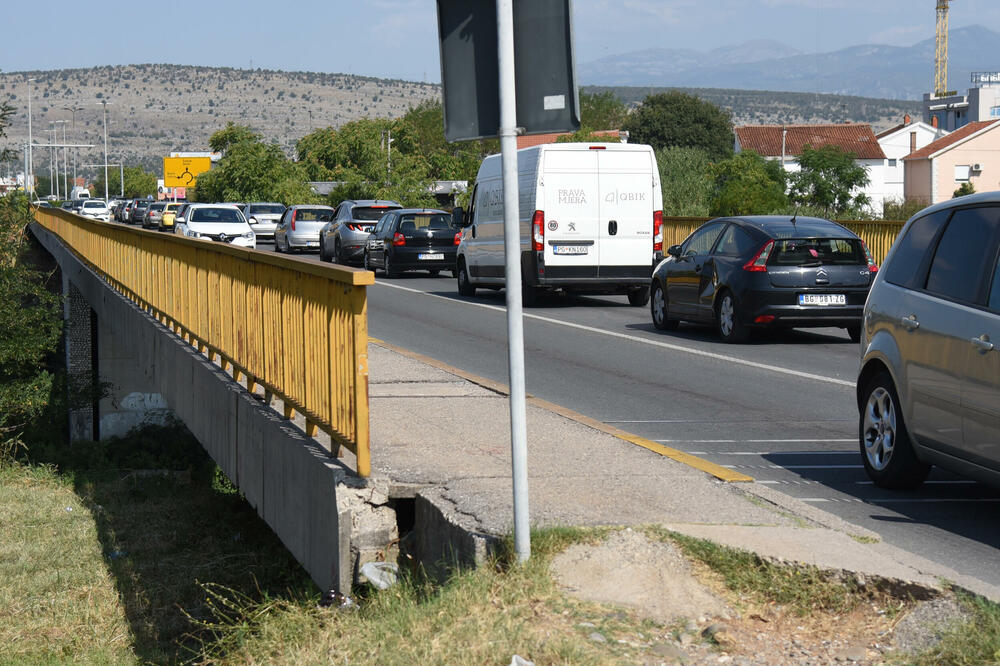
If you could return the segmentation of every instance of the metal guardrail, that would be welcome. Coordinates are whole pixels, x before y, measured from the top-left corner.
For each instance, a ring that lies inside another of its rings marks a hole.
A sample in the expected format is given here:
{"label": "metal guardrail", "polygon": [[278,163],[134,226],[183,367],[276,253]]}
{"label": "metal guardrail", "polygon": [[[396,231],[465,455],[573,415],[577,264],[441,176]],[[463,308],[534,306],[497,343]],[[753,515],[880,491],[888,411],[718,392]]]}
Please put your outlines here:
{"label": "metal guardrail", "polygon": [[[865,241],[876,263],[880,265],[884,260],[893,242],[906,222],[897,221],[837,220],[838,223],[849,229]],[[663,223],[664,249],[672,245],[681,243],[696,229],[707,221],[714,218],[702,217],[665,217]]]}
{"label": "metal guardrail", "polygon": [[34,219],[59,237],[122,294],[139,304],[214,361],[217,356],[224,370],[232,369],[235,380],[245,376],[250,391],[259,386],[285,403],[285,418],[292,418],[296,410],[305,416],[307,434],[314,436],[319,428],[330,435],[335,449],[342,445],[356,454],[358,475],[368,477],[371,471],[369,425],[366,286],[375,283],[373,274],[364,270],[315,264],[217,243],[131,228],[81,217],[61,210],[37,208]]}

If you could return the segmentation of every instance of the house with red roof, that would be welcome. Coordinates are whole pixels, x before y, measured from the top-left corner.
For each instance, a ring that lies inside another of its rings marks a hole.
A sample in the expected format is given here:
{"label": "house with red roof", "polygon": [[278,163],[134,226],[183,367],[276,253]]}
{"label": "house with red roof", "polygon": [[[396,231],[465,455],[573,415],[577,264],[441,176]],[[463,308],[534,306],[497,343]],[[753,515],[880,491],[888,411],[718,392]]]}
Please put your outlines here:
{"label": "house with red roof", "polygon": [[948,132],[940,128],[934,123],[929,124],[921,121],[914,121],[907,113],[901,123],[875,135],[886,156],[882,197],[883,201],[903,202],[905,196],[904,185],[905,181],[904,158],[910,154],[945,136]]}
{"label": "house with red roof", "polygon": [[752,150],[767,159],[780,161],[787,172],[793,173],[800,170],[798,159],[806,145],[816,148],[831,145],[854,154],[856,163],[866,168],[870,181],[869,185],[861,191],[871,199],[873,209],[880,212],[885,197],[884,188],[887,158],[870,125],[859,123],[845,123],[841,124],[747,125],[735,127],[735,151]]}
{"label": "house with red roof", "polygon": [[904,194],[906,199],[932,204],[952,198],[955,190],[965,183],[971,183],[977,191],[1000,190],[1000,120],[975,121],[964,125],[947,135],[911,153],[904,158]]}

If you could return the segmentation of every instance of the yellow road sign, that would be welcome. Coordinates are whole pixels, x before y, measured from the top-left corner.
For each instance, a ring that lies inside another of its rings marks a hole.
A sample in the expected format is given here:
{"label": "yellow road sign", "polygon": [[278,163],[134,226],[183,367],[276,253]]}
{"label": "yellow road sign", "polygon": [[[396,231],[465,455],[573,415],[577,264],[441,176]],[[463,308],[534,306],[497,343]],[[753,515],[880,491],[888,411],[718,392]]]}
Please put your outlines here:
{"label": "yellow road sign", "polygon": [[198,174],[211,170],[211,157],[164,157],[163,162],[164,187],[195,187]]}

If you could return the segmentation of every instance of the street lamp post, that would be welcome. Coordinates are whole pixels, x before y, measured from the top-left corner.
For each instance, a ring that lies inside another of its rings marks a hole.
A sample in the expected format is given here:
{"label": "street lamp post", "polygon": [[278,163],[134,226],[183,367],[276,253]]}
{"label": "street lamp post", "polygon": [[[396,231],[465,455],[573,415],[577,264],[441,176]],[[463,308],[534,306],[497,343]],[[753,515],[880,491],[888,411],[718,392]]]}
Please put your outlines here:
{"label": "street lamp post", "polygon": [[102,98],[101,103],[103,107],[104,117],[104,173],[105,178],[104,182],[105,186],[105,195],[104,199],[107,203],[109,197],[108,194],[108,150],[107,121],[107,107],[108,101]]}
{"label": "street lamp post", "polygon": [[32,144],[32,134],[31,87],[31,82],[35,81],[35,78],[27,78],[28,100],[28,137],[27,160],[27,167],[28,173],[25,174],[26,181],[30,178],[30,186],[27,181],[24,187],[29,194],[34,194],[34,188]]}
{"label": "street lamp post", "polygon": [[[72,106],[62,107],[63,110],[70,111],[72,115],[72,128],[74,136],[74,140],[76,141],[75,126],[75,113],[78,111],[83,110],[83,107],[74,105]],[[76,185],[77,171],[76,156],[76,152],[74,152],[73,161],[74,187]]]}

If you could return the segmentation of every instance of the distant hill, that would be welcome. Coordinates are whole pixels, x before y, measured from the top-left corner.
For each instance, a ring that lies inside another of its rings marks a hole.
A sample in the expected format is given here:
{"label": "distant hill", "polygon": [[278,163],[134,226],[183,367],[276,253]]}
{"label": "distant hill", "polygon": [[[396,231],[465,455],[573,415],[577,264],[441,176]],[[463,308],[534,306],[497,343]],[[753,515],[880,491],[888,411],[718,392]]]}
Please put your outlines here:
{"label": "distant hill", "polygon": [[[67,123],[67,137],[71,142],[95,144],[93,149],[79,151],[78,164],[103,162],[103,135],[101,99],[109,99],[109,162],[141,165],[159,174],[163,157],[174,151],[206,151],[209,136],[230,121],[250,125],[292,156],[296,141],[314,128],[339,125],[361,117],[398,117],[423,100],[441,97],[439,85],[336,74],[146,64],[80,69],[6,73],[0,72],[0,101],[10,101],[17,109],[8,132],[8,147],[16,149],[27,140],[26,78],[32,77],[33,132],[37,143],[45,143],[51,120],[72,120],[67,106],[78,106],[75,135]],[[736,123],[869,122],[879,130],[900,122],[904,113],[919,114],[919,105],[913,102],[803,93],[768,92],[697,87],[685,90],[730,111]],[[782,46],[765,41],[713,52],[717,61],[740,61],[750,53],[780,53]],[[635,104],[662,88],[638,87],[610,87],[626,103]],[[35,162],[37,173],[48,169],[49,149],[37,149]],[[596,92],[605,88],[584,87],[583,92]]]}
{"label": "distant hill", "polygon": [[[822,93],[893,99],[919,100],[933,86],[934,38],[930,37],[912,46],[859,45],[823,54],[805,54],[773,41],[756,41],[730,48],[711,51],[648,49],[578,64],[579,80],[586,85],[621,86],[663,86]],[[949,82],[952,89],[965,91],[972,71],[1000,69],[1000,34],[978,25],[951,30],[949,40]]]}

